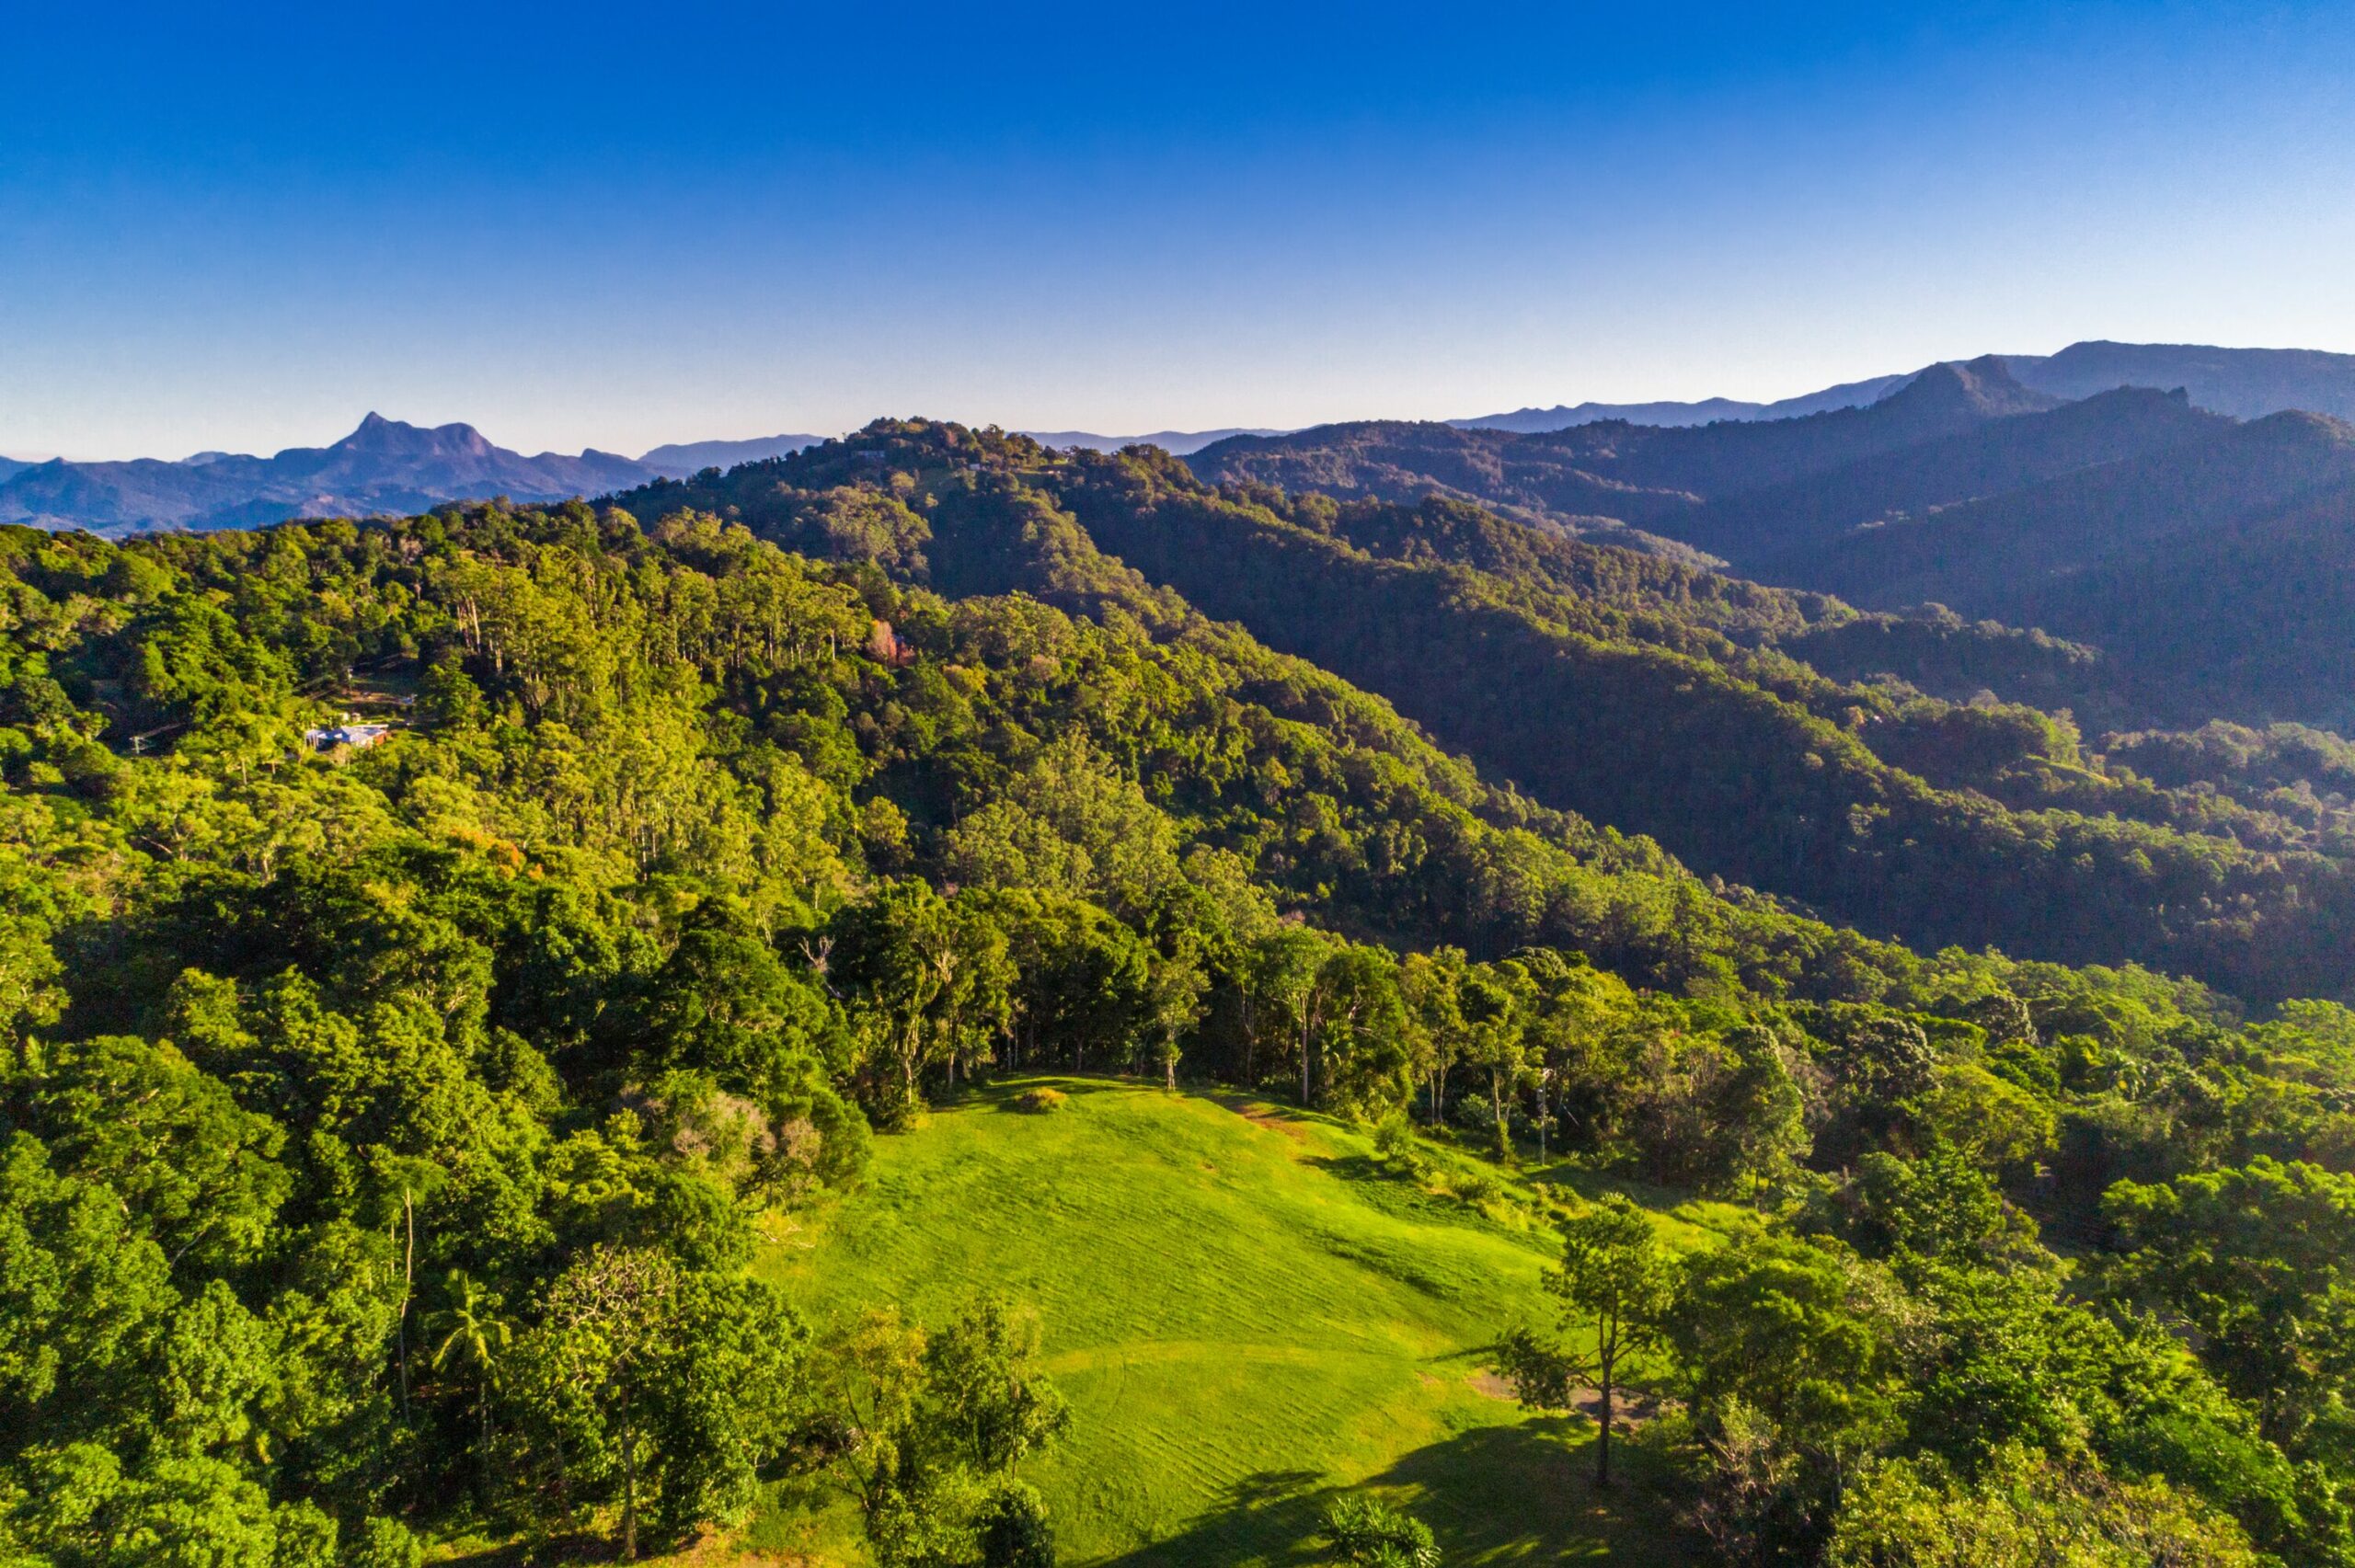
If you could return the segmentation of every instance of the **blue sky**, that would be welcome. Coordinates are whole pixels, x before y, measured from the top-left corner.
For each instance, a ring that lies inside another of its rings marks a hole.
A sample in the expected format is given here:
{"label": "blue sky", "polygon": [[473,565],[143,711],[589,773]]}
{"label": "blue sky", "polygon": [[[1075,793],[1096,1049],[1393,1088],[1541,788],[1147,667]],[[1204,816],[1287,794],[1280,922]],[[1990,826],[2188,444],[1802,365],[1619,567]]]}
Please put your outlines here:
{"label": "blue sky", "polygon": [[1592,397],[1771,396],[1982,350],[2046,351],[2085,337],[2355,349],[2355,8],[2232,6],[14,6],[0,86],[0,452],[123,457],[328,441],[371,409],[426,423],[463,418],[526,451],[844,429],[885,411],[1099,431],[1465,414]]}

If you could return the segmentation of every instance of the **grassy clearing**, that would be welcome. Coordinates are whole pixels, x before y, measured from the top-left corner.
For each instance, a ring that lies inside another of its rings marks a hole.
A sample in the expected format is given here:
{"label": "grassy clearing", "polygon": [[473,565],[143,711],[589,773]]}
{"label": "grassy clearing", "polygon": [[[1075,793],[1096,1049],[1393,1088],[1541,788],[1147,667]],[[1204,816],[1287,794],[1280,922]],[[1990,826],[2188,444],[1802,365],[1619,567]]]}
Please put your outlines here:
{"label": "grassy clearing", "polygon": [[[1347,1485],[1380,1486],[1431,1523],[1455,1563],[1652,1562],[1676,1560],[1647,1513],[1647,1489],[1626,1483],[1604,1505],[1587,1489],[1589,1426],[1525,1417],[1476,1375],[1480,1352],[1504,1325],[1545,1315],[1538,1283],[1557,1238],[1418,1191],[1384,1173],[1365,1138],[1329,1121],[1235,1097],[1171,1096],[1152,1086],[1059,1078],[1003,1084],[933,1115],[921,1129],[881,1140],[866,1186],[777,1231],[760,1265],[819,1320],[890,1299],[925,1322],[944,1321],[979,1286],[1040,1312],[1047,1366],[1074,1406],[1071,1440],[1027,1472],[1047,1495],[1072,1564],[1293,1563],[1314,1561],[1312,1537],[1328,1497]],[[755,1527],[748,1545],[834,1558],[853,1536],[842,1510],[810,1517],[805,1498],[787,1500]],[[1694,1209],[1660,1219],[1673,1241],[1697,1242],[1712,1214]],[[1022,1115],[1015,1098],[1042,1087],[1068,1096],[1055,1116]]]}

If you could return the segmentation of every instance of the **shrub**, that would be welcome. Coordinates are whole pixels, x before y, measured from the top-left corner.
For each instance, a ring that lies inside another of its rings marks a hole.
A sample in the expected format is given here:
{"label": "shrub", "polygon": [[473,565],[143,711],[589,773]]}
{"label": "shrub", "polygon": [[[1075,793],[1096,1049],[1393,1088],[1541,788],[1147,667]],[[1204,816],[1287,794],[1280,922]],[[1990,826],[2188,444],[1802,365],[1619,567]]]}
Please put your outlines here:
{"label": "shrub", "polygon": [[1341,1497],[1330,1507],[1322,1534],[1341,1562],[1371,1568],[1439,1568],[1441,1558],[1429,1528],[1410,1516],[1371,1497],[1355,1494]]}
{"label": "shrub", "polygon": [[1043,1114],[1060,1111],[1068,1104],[1068,1096],[1058,1090],[1043,1086],[1028,1090],[1017,1096],[1013,1103],[1016,1109],[1029,1114]]}
{"label": "shrub", "polygon": [[1452,1173],[1448,1179],[1451,1191],[1458,1199],[1474,1206],[1484,1207],[1503,1198],[1507,1195],[1499,1178],[1485,1171],[1470,1170]]}

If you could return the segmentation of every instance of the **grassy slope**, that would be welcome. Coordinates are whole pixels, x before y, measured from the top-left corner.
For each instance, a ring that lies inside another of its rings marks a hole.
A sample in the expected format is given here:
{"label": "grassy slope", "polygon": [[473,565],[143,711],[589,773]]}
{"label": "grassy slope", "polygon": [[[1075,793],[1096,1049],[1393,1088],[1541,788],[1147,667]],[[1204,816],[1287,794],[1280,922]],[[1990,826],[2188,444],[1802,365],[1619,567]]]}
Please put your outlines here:
{"label": "grassy slope", "polygon": [[[1672,1561],[1640,1485],[1624,1485],[1603,1508],[1587,1489],[1589,1425],[1530,1419],[1475,1385],[1478,1352],[1505,1325],[1543,1316],[1538,1283],[1555,1238],[1520,1232],[1379,1174],[1365,1139],[1320,1118],[1108,1082],[1054,1080],[1071,1104],[1051,1116],[1015,1112],[1008,1085],[933,1116],[920,1131],[882,1139],[866,1187],[779,1237],[761,1265],[818,1318],[890,1299],[925,1322],[942,1322],[980,1285],[1040,1312],[1046,1366],[1074,1408],[1072,1437],[1025,1472],[1048,1496],[1070,1564],[1285,1563],[1313,1561],[1312,1532],[1333,1489],[1364,1482],[1394,1490],[1440,1532],[1452,1563]],[[753,1537],[776,1547],[816,1539],[773,1517]]]}

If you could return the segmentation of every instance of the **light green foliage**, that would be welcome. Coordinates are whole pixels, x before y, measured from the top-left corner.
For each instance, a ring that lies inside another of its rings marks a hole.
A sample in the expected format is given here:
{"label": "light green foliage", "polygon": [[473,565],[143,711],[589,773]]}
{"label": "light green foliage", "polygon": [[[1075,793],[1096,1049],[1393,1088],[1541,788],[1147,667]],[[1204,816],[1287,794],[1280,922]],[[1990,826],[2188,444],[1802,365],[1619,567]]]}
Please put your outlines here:
{"label": "light green foliage", "polygon": [[1353,1494],[1337,1500],[1327,1511],[1322,1534],[1340,1562],[1368,1568],[1438,1568],[1442,1560],[1430,1528],[1410,1516],[1389,1506],[1377,1498]]}
{"label": "light green foliage", "polygon": [[239,1109],[225,1084],[192,1067],[173,1047],[119,1036],[50,1047],[19,1097],[23,1124],[42,1137],[60,1161],[112,1187],[177,1265],[184,1260],[198,1266],[247,1259],[263,1247],[292,1183],[288,1171],[275,1161],[285,1141],[284,1130],[269,1117]]}
{"label": "light green foliage", "polygon": [[1756,1234],[1690,1258],[1677,1310],[1677,1347],[1697,1402],[1742,1399],[1806,1442],[1831,1448],[1867,1439],[1886,1413],[1901,1299],[1868,1266],[1839,1248]]}
{"label": "light green foliage", "polygon": [[838,1471],[860,1510],[867,1544],[884,1568],[970,1563],[1030,1565],[1054,1562],[1053,1534],[1044,1503],[1012,1473],[1024,1458],[1064,1433],[1070,1414],[1058,1391],[1034,1370],[1035,1328],[1012,1317],[1001,1302],[982,1297],[942,1329],[929,1334],[889,1310],[868,1310],[829,1338],[824,1347],[821,1389]]}
{"label": "light green foliage", "polygon": [[[1290,1562],[1315,1536],[1332,1487],[1375,1482],[1469,1552],[1612,1549],[1641,1562],[1673,1561],[1633,1502],[1598,1514],[1575,1448],[1565,1464],[1560,1435],[1471,1382],[1495,1322],[1549,1310],[1540,1278],[1555,1253],[1551,1237],[1496,1225],[1465,1207],[1357,1171],[1369,1164],[1370,1140],[1328,1121],[1132,1085],[1059,1079],[1069,1106],[1054,1117],[1022,1116],[1007,1107],[1032,1085],[1005,1085],[879,1145],[872,1178],[762,1261],[811,1318],[857,1325],[874,1300],[905,1301],[911,1318],[946,1324],[966,1309],[966,1281],[983,1280],[1038,1310],[1040,1368],[1070,1401],[1069,1436],[1022,1469],[1043,1495],[1066,1562]],[[1660,1218],[1687,1245],[1698,1233]]]}
{"label": "light green foliage", "polygon": [[2193,1174],[2157,1186],[2123,1183],[2108,1194],[2104,1207],[2130,1247],[2116,1267],[2118,1288],[2147,1300],[2196,1333],[2224,1382],[2259,1411],[2268,1436],[2284,1441],[2299,1438],[2318,1418],[2340,1420],[2355,1377],[2355,1177],[2259,1157],[2246,1167]]}
{"label": "light green foliage", "polygon": [[622,1555],[637,1556],[642,1518],[669,1536],[699,1520],[737,1518],[750,1506],[759,1471],[784,1451],[799,1392],[800,1331],[783,1305],[762,1285],[687,1273],[656,1251],[599,1248],[572,1265],[549,1287],[538,1326],[516,1346],[502,1393],[523,1446],[510,1482],[538,1481],[566,1511],[599,1500],[618,1504]]}
{"label": "light green foliage", "polygon": [[2041,1453],[2005,1450],[1977,1484],[1961,1482],[1936,1462],[1894,1461],[1868,1469],[1847,1501],[1826,1557],[1830,1568],[2148,1568],[2152,1565],[2254,1568],[2261,1560],[2233,1523],[2160,1482],[2123,1482],[2071,1471]]}

